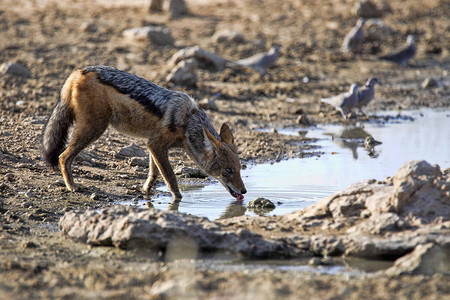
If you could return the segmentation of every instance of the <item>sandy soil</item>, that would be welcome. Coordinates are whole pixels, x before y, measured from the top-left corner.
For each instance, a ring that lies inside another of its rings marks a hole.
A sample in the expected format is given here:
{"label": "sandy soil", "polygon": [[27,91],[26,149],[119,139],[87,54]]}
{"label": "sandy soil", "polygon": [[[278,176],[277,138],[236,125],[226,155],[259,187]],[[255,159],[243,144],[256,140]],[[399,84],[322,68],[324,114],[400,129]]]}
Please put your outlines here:
{"label": "sandy soil", "polygon": [[[146,176],[147,168],[132,167],[127,159],[116,157],[116,151],[134,142],[143,147],[143,142],[124,137],[111,130],[86,150],[85,158],[78,160],[74,173],[76,180],[86,188],[81,193],[68,193],[61,184],[61,173],[45,168],[39,153],[42,126],[56,102],[63,82],[74,68],[95,64],[110,65],[137,74],[166,87],[180,89],[200,100],[218,94],[216,101],[219,111],[207,111],[217,129],[225,121],[233,128],[244,164],[319,154],[312,141],[299,137],[259,132],[255,128],[271,128],[295,125],[301,111],[312,123],[345,121],[331,108],[320,104],[319,99],[347,90],[352,82],[361,85],[371,76],[377,76],[384,84],[376,87],[376,100],[369,105],[366,112],[388,109],[427,107],[449,107],[450,27],[448,1],[389,1],[393,11],[383,16],[384,27],[369,26],[370,38],[364,45],[363,54],[354,56],[338,52],[342,39],[358,18],[350,11],[355,1],[340,0],[312,1],[245,1],[189,2],[190,15],[171,20],[164,14],[148,14],[141,2],[121,1],[112,6],[100,0],[94,5],[87,1],[0,1],[0,62],[20,62],[30,69],[33,77],[25,79],[5,74],[0,76],[0,293],[7,298],[68,298],[160,298],[168,290],[173,291],[168,295],[192,298],[247,298],[256,296],[267,299],[281,297],[292,299],[314,295],[318,298],[352,299],[371,298],[436,299],[445,294],[445,278],[440,275],[399,277],[306,275],[266,270],[233,273],[197,268],[191,263],[165,263],[142,254],[105,248],[93,248],[61,238],[57,228],[58,220],[67,211],[75,209],[100,208],[125,195],[142,196],[139,190]],[[281,46],[282,56],[265,77],[250,69],[226,69],[220,72],[200,70],[196,88],[175,87],[164,82],[169,70],[165,64],[173,54],[184,47],[198,45],[229,60],[237,60],[268,49],[273,43]],[[144,25],[163,25],[169,28],[175,40],[175,47],[129,42],[122,37],[123,30]],[[407,67],[400,67],[376,58],[404,43],[407,34],[415,34],[419,51]],[[210,38],[215,31],[224,28],[235,29],[243,34],[248,42],[241,44],[214,44]],[[193,165],[180,151],[173,151],[171,158],[173,165]],[[425,89],[421,87],[423,81],[431,76],[441,84],[438,88]],[[92,30],[82,30],[85,22],[92,24]]]}

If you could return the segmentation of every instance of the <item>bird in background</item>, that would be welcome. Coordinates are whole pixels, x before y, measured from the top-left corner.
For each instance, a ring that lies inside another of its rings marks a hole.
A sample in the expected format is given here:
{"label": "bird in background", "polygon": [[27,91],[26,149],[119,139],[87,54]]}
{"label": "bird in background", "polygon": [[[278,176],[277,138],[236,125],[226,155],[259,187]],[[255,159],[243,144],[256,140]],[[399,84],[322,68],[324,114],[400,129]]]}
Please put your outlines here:
{"label": "bird in background", "polygon": [[280,53],[280,46],[272,46],[268,52],[263,53],[259,53],[247,58],[236,61],[236,63],[240,65],[249,67],[260,72],[261,74],[265,74],[265,68],[268,68],[274,66],[279,57]]}
{"label": "bird in background", "polygon": [[347,116],[351,111],[358,103],[358,87],[356,84],[352,84],[348,92],[343,93],[332,97],[326,98],[322,98],[320,101],[326,103],[335,107],[335,109],[339,111],[346,120]]}
{"label": "bird in background", "polygon": [[382,84],[376,77],[372,77],[367,80],[367,81],[364,87],[358,91],[358,101],[356,105],[360,112],[362,112],[361,109],[363,107],[370,103],[374,97],[375,93],[374,86],[375,88],[375,84]]}
{"label": "bird in background", "polygon": [[405,66],[410,59],[416,54],[416,48],[415,39],[413,35],[408,35],[406,45],[403,46],[386,55],[380,57],[381,59],[393,62],[403,66]]}
{"label": "bird in background", "polygon": [[342,48],[343,51],[347,52],[351,52],[355,54],[361,52],[362,46],[364,39],[363,27],[365,23],[364,19],[360,18],[359,20],[358,18],[357,24],[348,32],[343,41]]}

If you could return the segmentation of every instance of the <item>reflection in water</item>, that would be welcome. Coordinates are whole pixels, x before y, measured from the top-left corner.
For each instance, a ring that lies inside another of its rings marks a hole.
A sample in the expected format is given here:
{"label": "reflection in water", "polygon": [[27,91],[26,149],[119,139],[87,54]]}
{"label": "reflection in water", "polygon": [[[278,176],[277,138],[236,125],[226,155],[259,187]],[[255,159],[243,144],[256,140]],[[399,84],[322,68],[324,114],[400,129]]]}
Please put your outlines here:
{"label": "reflection in water", "polygon": [[[353,159],[358,159],[357,147],[365,147],[367,151],[369,157],[373,158],[377,158],[379,154],[375,149],[375,145],[382,143],[375,140],[370,133],[369,133],[363,128],[351,125],[345,127],[336,133],[325,133],[325,135],[329,135],[332,137],[332,141],[336,144],[341,148],[348,149],[351,151]],[[366,141],[373,141],[373,142],[366,145]]]}
{"label": "reflection in water", "polygon": [[218,219],[225,219],[234,217],[243,216],[247,210],[245,204],[244,206],[242,201],[234,201],[229,204],[228,205],[225,210]]}

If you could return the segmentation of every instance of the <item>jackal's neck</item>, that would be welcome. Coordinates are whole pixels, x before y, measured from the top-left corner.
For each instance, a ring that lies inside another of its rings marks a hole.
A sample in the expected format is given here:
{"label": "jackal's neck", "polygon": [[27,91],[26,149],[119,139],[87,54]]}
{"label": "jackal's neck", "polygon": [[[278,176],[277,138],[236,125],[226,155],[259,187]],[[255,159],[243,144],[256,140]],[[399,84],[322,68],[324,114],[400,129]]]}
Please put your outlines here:
{"label": "jackal's neck", "polygon": [[220,137],[213,127],[210,120],[207,115],[203,111],[199,109],[195,109],[186,120],[186,127],[185,131],[186,141],[186,150],[189,155],[202,169],[206,169],[211,159],[214,155],[214,148],[211,144],[207,139],[204,129],[208,130],[210,132],[217,138],[220,140]]}

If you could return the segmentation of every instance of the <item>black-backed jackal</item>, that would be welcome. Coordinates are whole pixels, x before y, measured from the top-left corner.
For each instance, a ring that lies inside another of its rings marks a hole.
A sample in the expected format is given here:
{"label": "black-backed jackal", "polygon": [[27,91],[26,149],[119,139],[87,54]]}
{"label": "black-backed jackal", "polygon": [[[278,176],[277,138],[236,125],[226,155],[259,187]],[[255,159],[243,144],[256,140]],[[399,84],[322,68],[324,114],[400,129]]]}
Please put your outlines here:
{"label": "black-backed jackal", "polygon": [[[182,198],[176,178],[168,158],[168,149],[174,147],[183,148],[202,170],[219,181],[234,198],[242,200],[246,190],[240,175],[241,166],[231,130],[226,123],[223,124],[219,135],[214,129],[207,115],[197,107],[192,98],[181,92],[166,89],[137,76],[106,66],[90,66],[75,71],[69,76],[62,88],[60,98],[46,124],[43,131],[42,151],[44,159],[49,166],[56,168],[59,164],[67,189],[71,191],[75,190],[71,169],[72,162],[79,153],[102,135],[109,125],[127,135],[147,139],[147,146],[150,152],[149,175],[142,189],[148,193],[160,173],[176,201]],[[74,125],[74,130],[66,149],[70,127]]]}

